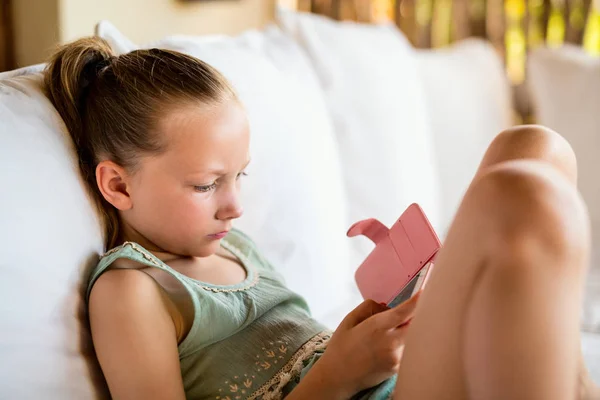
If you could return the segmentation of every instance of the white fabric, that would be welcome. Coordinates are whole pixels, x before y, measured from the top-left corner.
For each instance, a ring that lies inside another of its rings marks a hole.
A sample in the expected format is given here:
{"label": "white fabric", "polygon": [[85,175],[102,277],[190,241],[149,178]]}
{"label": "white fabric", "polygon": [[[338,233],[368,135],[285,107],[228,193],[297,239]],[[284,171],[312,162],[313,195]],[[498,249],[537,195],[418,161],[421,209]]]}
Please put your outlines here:
{"label": "white fabric", "polygon": [[14,77],[33,74],[37,72],[41,72],[44,69],[45,65],[44,63],[24,67],[9,71],[1,72],[0,75],[0,80],[6,80]]}
{"label": "white fabric", "polygon": [[592,378],[596,384],[600,386],[600,335],[584,332],[583,331],[581,339],[582,350],[586,366],[588,369]]}
{"label": "white fabric", "polygon": [[444,236],[466,190],[488,146],[495,136],[503,130],[513,125],[511,103],[511,90],[503,69],[502,62],[491,45],[483,39],[466,39],[448,48],[433,50],[419,50],[417,54],[420,74],[424,85],[429,113],[433,131],[435,148],[440,178],[441,199],[443,223],[440,235]]}
{"label": "white fabric", "polygon": [[[416,202],[421,205],[435,227],[439,229],[438,183],[431,134],[422,86],[417,72],[418,66],[411,46],[398,30],[391,26],[377,26],[347,22],[338,23],[317,15],[280,10],[277,23],[304,48],[314,67],[324,93],[328,109],[334,123],[337,143],[340,152],[349,207],[347,223],[351,224],[365,218],[376,218],[390,227],[409,204]],[[353,269],[357,267],[374,247],[365,237],[351,238],[354,250],[352,259]]]}
{"label": "white fabric", "polygon": [[567,45],[557,50],[541,48],[534,51],[529,58],[529,73],[530,91],[538,122],[555,130],[564,136],[574,149],[578,162],[578,185],[583,198],[587,205],[592,222],[592,266],[586,284],[586,297],[584,307],[584,329],[600,333],[600,181],[598,174],[600,167],[600,59],[588,55],[578,47]]}
{"label": "white fabric", "polygon": [[[307,301],[315,317],[319,318],[347,300],[350,296],[352,276],[348,259],[349,244],[344,235],[347,228],[345,199],[341,182],[341,170],[330,121],[316,82],[311,80],[309,64],[293,41],[272,30],[267,36],[251,31],[239,37],[207,37],[174,36],[142,47],[158,47],[180,51],[198,57],[219,69],[234,85],[247,109],[251,128],[251,163],[242,193],[245,214],[235,225],[251,236],[273,264],[283,275],[291,289],[301,294]],[[117,29],[105,30],[113,34],[108,39],[110,43],[122,43],[127,40],[115,36]]]}
{"label": "white fabric", "polygon": [[0,217],[0,398],[13,399],[95,399],[104,387],[93,353],[82,294],[87,272],[95,263],[103,245],[99,223],[79,177],[76,157],[69,137],[57,113],[40,90],[41,75],[37,74],[0,80],[0,185],[2,189]]}
{"label": "white fabric", "polygon": [[598,170],[600,163],[600,59],[588,55],[579,48],[568,45],[560,49],[553,50],[542,48],[533,52],[529,59],[529,79],[532,98],[538,122],[560,132],[572,145],[577,156],[579,171],[579,186],[593,221],[600,222],[600,179],[598,179]]}
{"label": "white fabric", "polygon": [[138,48],[138,46],[126,37],[111,23],[107,21],[103,20],[98,23],[95,28],[95,35],[102,38],[106,40],[113,50],[115,52],[118,54],[123,54],[134,50]]}

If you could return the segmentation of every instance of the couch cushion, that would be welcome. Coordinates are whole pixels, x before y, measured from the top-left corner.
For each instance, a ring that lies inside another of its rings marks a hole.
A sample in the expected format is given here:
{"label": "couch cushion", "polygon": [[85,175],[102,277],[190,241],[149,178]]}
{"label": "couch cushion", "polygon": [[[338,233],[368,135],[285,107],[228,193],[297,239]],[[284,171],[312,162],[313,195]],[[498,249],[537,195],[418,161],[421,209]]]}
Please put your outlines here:
{"label": "couch cushion", "polygon": [[107,393],[93,353],[83,299],[83,290],[89,268],[95,264],[103,246],[101,229],[95,212],[79,178],[77,160],[69,137],[59,116],[40,90],[41,74],[29,75],[22,70],[17,77],[0,80],[0,183],[2,189],[0,204],[0,316],[0,397],[14,399],[93,399]]}
{"label": "couch cushion", "polygon": [[6,80],[13,77],[31,75],[37,73],[42,72],[46,65],[45,63],[36,64],[31,66],[22,67],[17,69],[3,72],[0,73],[0,80]]}
{"label": "couch cushion", "polygon": [[578,47],[567,45],[560,49],[541,48],[533,51],[529,59],[529,78],[530,90],[537,121],[561,133],[571,144],[576,154],[578,161],[579,186],[593,221],[600,222],[600,181],[597,176],[600,165],[600,59],[590,56]]}
{"label": "couch cushion", "polygon": [[[301,294],[308,302],[315,317],[319,318],[347,300],[352,289],[348,257],[349,247],[345,234],[347,228],[345,199],[341,181],[341,169],[331,124],[317,83],[311,80],[310,65],[294,42],[272,27],[267,33],[251,31],[237,37],[216,36],[212,37],[172,36],[140,47],[157,47],[180,51],[202,59],[219,69],[234,85],[247,109],[251,128],[251,162],[242,195],[246,213],[235,225],[249,234],[283,276],[291,289]],[[106,39],[121,49],[127,41],[114,27],[108,29],[103,21],[97,30],[104,33]]]}
{"label": "couch cushion", "polygon": [[471,38],[442,49],[417,51],[420,75],[424,85],[428,109],[431,122],[440,177],[440,193],[443,221],[442,236],[444,235],[461,201],[465,191],[470,183],[489,144],[496,135],[513,124],[513,114],[511,106],[511,90],[500,59],[492,46],[484,40]]}
{"label": "couch cushion", "polygon": [[[323,90],[328,109],[334,123],[337,143],[340,150],[346,194],[349,206],[347,220],[348,224],[367,218],[376,218],[390,227],[409,204],[416,202],[420,204],[436,228],[440,227],[438,196],[438,180],[430,128],[423,89],[418,74],[418,68],[413,49],[403,35],[394,27],[389,25],[381,26],[335,21],[317,15],[280,10],[276,19],[283,30],[301,44],[311,61]],[[374,247],[367,238],[352,238],[354,253],[352,260],[355,269]]]}
{"label": "couch cushion", "polygon": [[600,180],[597,175],[600,168],[600,59],[586,54],[580,47],[566,45],[559,49],[540,48],[532,52],[529,58],[529,81],[532,100],[538,122],[555,130],[564,136],[574,149],[578,163],[578,185],[583,198],[587,205],[592,223],[592,258],[591,267],[586,283],[586,293],[584,307],[584,329],[600,333]]}
{"label": "couch cushion", "polygon": [[582,332],[581,345],[585,362],[591,377],[596,384],[600,386],[600,334],[596,333]]}

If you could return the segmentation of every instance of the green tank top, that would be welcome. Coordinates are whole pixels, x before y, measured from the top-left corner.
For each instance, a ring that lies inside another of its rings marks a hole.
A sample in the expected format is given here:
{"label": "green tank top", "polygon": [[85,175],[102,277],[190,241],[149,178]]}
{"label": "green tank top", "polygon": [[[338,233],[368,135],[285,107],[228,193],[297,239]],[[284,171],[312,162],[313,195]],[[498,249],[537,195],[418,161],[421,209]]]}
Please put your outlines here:
{"label": "green tank top", "polygon": [[300,373],[313,356],[323,351],[331,335],[326,328],[311,317],[307,304],[300,296],[286,288],[281,276],[257,250],[253,242],[244,233],[234,229],[221,242],[222,246],[237,257],[246,271],[246,279],[239,284],[224,286],[210,284],[190,278],[176,271],[138,244],[127,242],[103,254],[88,283],[87,298],[96,280],[119,258],[128,258],[144,265],[164,271],[179,281],[189,294],[193,304],[194,318],[190,331],[178,347],[182,377],[187,398],[225,400],[252,399],[263,400],[279,398],[298,382]]}

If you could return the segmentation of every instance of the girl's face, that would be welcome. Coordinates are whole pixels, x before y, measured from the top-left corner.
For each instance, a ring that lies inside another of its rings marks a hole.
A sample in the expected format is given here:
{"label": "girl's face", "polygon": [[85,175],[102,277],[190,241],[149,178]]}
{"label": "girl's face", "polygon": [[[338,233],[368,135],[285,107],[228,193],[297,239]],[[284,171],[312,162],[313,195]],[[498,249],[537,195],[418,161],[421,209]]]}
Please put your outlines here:
{"label": "girl's face", "polygon": [[159,123],[159,132],[167,142],[167,151],[159,155],[142,158],[137,171],[125,179],[129,201],[126,207],[118,207],[121,215],[123,239],[137,242],[149,249],[169,252],[175,254],[202,257],[211,255],[218,249],[222,236],[231,229],[233,220],[240,217],[243,211],[240,201],[240,184],[249,161],[249,129],[245,111],[236,101],[230,101],[210,107],[193,105],[172,112]]}

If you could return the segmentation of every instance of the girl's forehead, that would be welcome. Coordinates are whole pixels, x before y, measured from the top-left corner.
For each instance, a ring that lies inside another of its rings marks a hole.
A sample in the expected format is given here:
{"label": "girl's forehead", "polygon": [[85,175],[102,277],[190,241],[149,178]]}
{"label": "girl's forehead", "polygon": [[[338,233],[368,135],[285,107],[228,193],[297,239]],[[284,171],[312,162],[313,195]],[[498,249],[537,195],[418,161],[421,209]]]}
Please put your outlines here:
{"label": "girl's forehead", "polygon": [[200,106],[181,108],[173,111],[162,121],[160,133],[167,142],[167,150],[164,155],[167,161],[173,162],[186,169],[203,167],[210,168],[221,165],[225,167],[232,164],[244,163],[248,160],[249,142],[249,128],[247,119],[244,109],[236,102],[230,102],[204,107]]}
{"label": "girl's forehead", "polygon": [[209,144],[217,141],[229,139],[234,136],[242,136],[248,133],[248,120],[244,109],[236,101],[228,101],[221,104],[201,105],[182,107],[169,112],[161,122],[158,130],[171,144],[185,147],[196,144]]}

